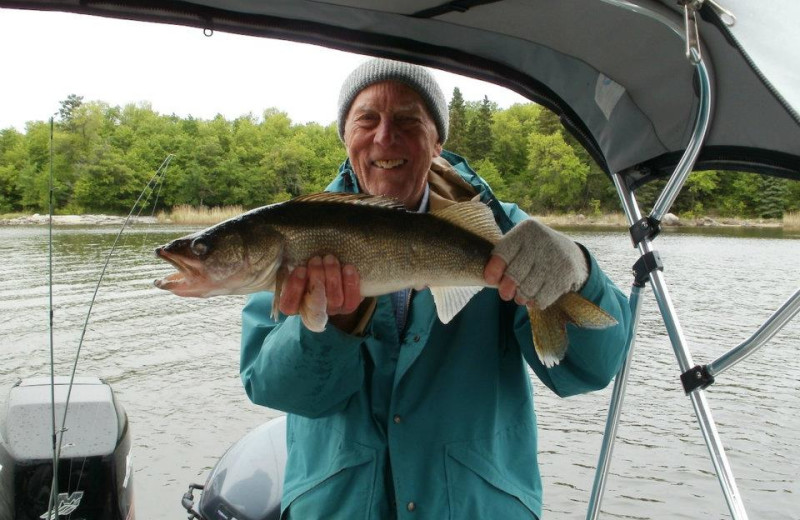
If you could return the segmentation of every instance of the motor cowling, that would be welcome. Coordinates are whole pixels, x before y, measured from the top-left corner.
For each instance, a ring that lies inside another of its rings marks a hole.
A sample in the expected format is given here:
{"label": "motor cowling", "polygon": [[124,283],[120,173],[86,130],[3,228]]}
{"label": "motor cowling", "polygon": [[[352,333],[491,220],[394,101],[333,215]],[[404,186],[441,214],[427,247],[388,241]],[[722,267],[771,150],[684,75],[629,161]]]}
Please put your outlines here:
{"label": "motor cowling", "polygon": [[[75,379],[70,395],[58,466],[58,483],[57,516],[50,516],[51,520],[63,517],[85,520],[134,520],[132,469],[127,415],[115,398],[110,386],[98,378],[83,377]],[[30,378],[19,381],[9,392],[4,413],[0,418],[0,520],[31,520],[48,519],[53,470],[53,417],[50,378]],[[69,385],[69,378],[56,378],[54,387],[56,427],[61,428]]]}
{"label": "motor cowling", "polygon": [[[204,486],[193,485],[184,497],[183,504],[193,517],[208,520],[276,520],[280,517],[280,506],[287,453],[286,444],[286,417],[278,417],[260,426],[247,434],[229,448],[213,468]],[[198,509],[194,509],[193,489],[203,489]]]}

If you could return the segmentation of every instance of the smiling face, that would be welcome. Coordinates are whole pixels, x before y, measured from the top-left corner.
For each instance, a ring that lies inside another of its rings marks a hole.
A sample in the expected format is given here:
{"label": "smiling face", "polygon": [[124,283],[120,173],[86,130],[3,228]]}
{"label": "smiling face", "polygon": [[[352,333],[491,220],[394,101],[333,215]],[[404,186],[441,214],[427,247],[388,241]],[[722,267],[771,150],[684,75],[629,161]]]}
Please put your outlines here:
{"label": "smiling face", "polygon": [[357,177],[361,190],[368,194],[388,196],[398,199],[409,209],[417,209],[424,192],[432,159],[440,154],[442,150],[436,126],[419,94],[409,86],[395,81],[386,81],[371,85],[362,90],[354,99],[345,122],[344,139],[350,161]]}

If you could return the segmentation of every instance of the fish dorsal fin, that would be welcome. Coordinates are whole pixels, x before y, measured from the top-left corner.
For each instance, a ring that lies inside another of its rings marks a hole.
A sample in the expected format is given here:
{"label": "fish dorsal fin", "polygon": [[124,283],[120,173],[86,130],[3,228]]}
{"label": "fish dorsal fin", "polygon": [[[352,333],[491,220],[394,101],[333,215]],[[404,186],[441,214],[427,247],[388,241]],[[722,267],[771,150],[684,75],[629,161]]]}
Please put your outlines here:
{"label": "fish dorsal fin", "polygon": [[288,201],[289,204],[296,203],[333,203],[363,205],[393,209],[404,210],[406,209],[402,203],[396,199],[388,197],[365,194],[356,194],[331,192],[318,193],[300,196]]}
{"label": "fish dorsal fin", "polygon": [[447,287],[430,287],[439,320],[444,324],[449,323],[455,315],[462,310],[475,294],[476,294],[484,287],[480,286],[465,286],[453,287],[449,286]]}
{"label": "fish dorsal fin", "polygon": [[493,211],[485,204],[479,201],[469,201],[454,204],[442,209],[432,211],[431,215],[448,222],[485,239],[494,244],[503,236],[494,219]]}

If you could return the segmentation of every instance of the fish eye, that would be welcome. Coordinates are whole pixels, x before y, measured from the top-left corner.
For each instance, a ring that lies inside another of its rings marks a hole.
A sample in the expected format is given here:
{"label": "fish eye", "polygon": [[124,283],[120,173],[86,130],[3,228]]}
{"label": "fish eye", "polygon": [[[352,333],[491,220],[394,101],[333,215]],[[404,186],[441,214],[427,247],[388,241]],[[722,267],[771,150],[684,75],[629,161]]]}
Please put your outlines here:
{"label": "fish eye", "polygon": [[193,253],[198,256],[202,256],[208,253],[210,247],[207,241],[203,238],[196,238],[190,243],[190,248]]}

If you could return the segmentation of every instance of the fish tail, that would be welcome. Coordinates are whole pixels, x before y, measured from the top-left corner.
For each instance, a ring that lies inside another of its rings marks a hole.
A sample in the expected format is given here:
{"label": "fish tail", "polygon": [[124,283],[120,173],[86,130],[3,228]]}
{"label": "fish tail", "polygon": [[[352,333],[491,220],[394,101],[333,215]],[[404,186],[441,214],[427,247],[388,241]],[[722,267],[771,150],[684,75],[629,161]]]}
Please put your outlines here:
{"label": "fish tail", "polygon": [[535,350],[541,362],[548,368],[558,364],[565,356],[568,344],[566,327],[567,323],[571,323],[578,327],[593,329],[603,329],[617,324],[617,320],[598,306],[574,292],[570,292],[563,295],[554,303],[545,309],[540,309],[534,305],[527,307],[530,321]]}

